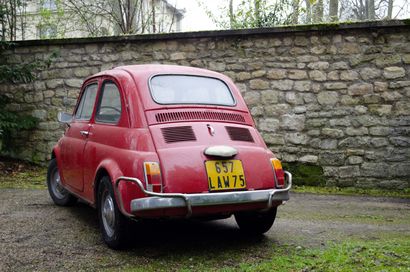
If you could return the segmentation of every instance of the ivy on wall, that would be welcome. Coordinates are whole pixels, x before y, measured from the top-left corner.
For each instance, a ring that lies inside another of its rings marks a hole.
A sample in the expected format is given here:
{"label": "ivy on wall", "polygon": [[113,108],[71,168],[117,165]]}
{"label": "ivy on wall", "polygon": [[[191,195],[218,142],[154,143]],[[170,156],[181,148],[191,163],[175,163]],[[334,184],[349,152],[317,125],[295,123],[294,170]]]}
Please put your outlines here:
{"label": "ivy on wall", "polygon": [[[56,52],[52,53],[50,57],[44,61],[38,60],[29,63],[15,64],[7,64],[7,58],[2,56],[5,50],[11,49],[13,43],[2,41],[0,43],[0,57],[5,59],[4,64],[0,64],[0,84],[5,83],[18,83],[22,82],[26,83],[34,81],[36,78],[36,71],[40,69],[48,67],[57,54]],[[22,115],[6,109],[7,104],[11,102],[10,98],[0,93],[0,117],[0,151],[7,151],[11,149],[11,134],[20,130],[28,130],[37,127],[38,119],[29,115]]]}

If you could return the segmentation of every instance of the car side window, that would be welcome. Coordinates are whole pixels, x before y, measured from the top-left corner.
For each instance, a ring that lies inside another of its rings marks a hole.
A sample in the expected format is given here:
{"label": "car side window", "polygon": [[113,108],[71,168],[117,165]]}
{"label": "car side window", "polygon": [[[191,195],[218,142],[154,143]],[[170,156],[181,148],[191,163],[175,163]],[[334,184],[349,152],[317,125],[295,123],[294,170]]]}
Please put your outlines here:
{"label": "car side window", "polygon": [[122,111],[121,98],[119,90],[117,86],[112,82],[105,82],[103,85],[98,107],[96,115],[96,121],[104,123],[117,123],[120,119]]}
{"label": "car side window", "polygon": [[97,94],[98,84],[94,83],[89,85],[85,88],[85,89],[83,93],[79,104],[76,112],[75,117],[78,120],[90,120],[91,118],[94,107],[96,96]]}

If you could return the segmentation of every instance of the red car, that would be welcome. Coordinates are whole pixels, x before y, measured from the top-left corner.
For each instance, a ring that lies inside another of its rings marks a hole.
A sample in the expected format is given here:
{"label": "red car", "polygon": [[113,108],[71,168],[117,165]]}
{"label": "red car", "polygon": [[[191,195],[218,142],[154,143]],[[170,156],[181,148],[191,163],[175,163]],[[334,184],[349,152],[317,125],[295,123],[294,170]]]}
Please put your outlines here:
{"label": "red car", "polygon": [[289,190],[291,186],[291,174],[283,170],[280,162],[267,147],[256,129],[252,118],[238,89],[228,77],[212,71],[190,67],[163,65],[136,65],[119,67],[93,75],[85,80],[73,114],[59,113],[58,119],[67,125],[65,133],[53,149],[47,175],[47,181],[49,192],[55,204],[64,206],[72,204],[79,198],[97,208],[103,239],[111,248],[120,248],[127,240],[129,219],[160,218],[190,218],[221,219],[234,215],[239,228],[248,233],[261,234],[269,230],[275,220],[277,207],[289,199]]}

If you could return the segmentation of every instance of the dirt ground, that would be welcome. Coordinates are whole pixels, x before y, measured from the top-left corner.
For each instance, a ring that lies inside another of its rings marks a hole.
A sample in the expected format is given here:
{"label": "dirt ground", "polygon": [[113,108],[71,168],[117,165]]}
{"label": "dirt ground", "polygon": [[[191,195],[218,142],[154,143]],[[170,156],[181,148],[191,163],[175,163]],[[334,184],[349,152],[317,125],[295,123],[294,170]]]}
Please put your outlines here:
{"label": "dirt ground", "polygon": [[136,239],[131,248],[123,251],[114,251],[107,248],[101,241],[97,218],[95,210],[85,204],[79,203],[72,207],[58,207],[53,204],[46,190],[12,189],[0,189],[0,271],[65,271],[116,270],[122,268],[138,268],[142,269],[146,266],[162,267],[166,270],[176,270],[162,261],[186,258],[194,262],[202,258],[219,262],[217,254],[227,253],[235,260],[222,260],[224,266],[239,261],[244,262],[264,258],[263,249],[268,246],[277,245],[287,245],[307,247],[319,247],[331,241],[339,241],[351,237],[362,239],[376,239],[383,235],[410,235],[410,199],[304,194],[292,194],[289,202],[279,208],[277,219],[273,227],[265,236],[258,238],[245,237],[238,229],[233,219],[208,222],[173,221],[169,222],[150,222],[135,226]]}

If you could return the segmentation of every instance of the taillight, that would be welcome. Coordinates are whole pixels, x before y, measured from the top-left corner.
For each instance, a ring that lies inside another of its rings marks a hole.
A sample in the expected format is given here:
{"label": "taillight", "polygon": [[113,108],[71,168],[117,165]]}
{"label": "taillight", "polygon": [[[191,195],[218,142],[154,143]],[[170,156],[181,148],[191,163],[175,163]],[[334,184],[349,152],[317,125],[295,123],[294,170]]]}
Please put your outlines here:
{"label": "taillight", "polygon": [[277,188],[283,188],[285,184],[284,173],[281,162],[276,158],[272,158],[271,161],[271,162],[274,172],[276,179],[275,178]]}
{"label": "taillight", "polygon": [[163,192],[162,191],[162,182],[160,168],[158,163],[156,162],[144,162],[144,167],[145,179],[147,187],[146,189],[149,191],[159,193]]}

